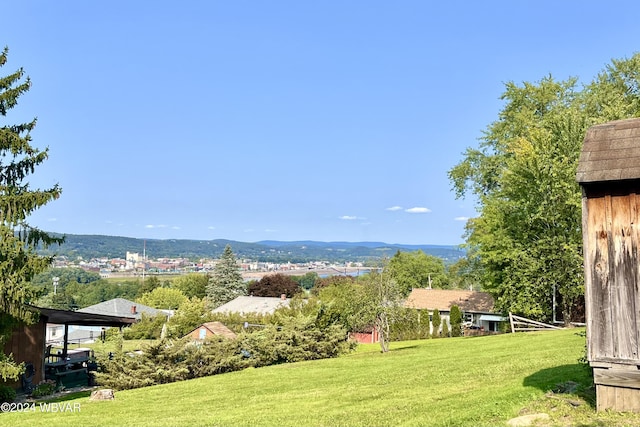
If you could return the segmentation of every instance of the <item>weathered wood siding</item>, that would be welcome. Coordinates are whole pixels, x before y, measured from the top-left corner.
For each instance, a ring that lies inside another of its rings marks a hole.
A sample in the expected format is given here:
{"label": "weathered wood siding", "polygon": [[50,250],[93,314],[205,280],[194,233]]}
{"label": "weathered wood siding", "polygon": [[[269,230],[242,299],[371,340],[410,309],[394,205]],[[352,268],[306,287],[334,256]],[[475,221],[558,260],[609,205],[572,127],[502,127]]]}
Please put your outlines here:
{"label": "weathered wood siding", "polygon": [[583,190],[583,214],[582,218],[585,274],[585,294],[587,325],[587,357],[593,370],[596,389],[598,410],[640,411],[640,301],[639,274],[640,262],[638,250],[640,240],[640,118],[615,121],[594,126],[587,131],[581,153],[576,176]]}
{"label": "weathered wood siding", "polygon": [[612,187],[603,185],[589,186],[583,189],[583,219],[585,278],[585,295],[587,307],[588,360],[595,362],[602,361],[632,364],[640,364],[640,324],[640,318],[637,311],[640,306],[640,292],[638,286],[638,250],[640,235],[638,226],[640,207],[640,181],[633,181]]}
{"label": "weathered wood siding", "polygon": [[[39,322],[33,325],[27,326],[20,326],[15,328],[12,334],[5,344],[4,349],[5,354],[13,354],[14,360],[18,362],[32,363],[36,370],[34,380],[35,385],[44,379],[44,362],[45,338],[46,321],[41,318]],[[10,384],[16,388],[20,387],[20,382]]]}

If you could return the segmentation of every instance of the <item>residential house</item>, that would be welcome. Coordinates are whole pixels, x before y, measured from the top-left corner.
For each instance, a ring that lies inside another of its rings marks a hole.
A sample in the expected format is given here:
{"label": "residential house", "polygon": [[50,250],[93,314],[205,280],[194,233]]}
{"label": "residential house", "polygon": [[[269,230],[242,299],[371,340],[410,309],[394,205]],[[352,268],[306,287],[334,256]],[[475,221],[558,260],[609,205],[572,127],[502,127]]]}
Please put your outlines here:
{"label": "residential house", "polygon": [[[168,318],[173,315],[173,310],[165,310],[153,308],[136,302],[121,298],[116,298],[77,310],[77,312],[98,314],[129,318],[133,318],[136,322],[141,320],[143,314],[148,317],[154,317],[162,314]],[[85,336],[94,336],[99,337],[101,332],[100,328],[92,328],[85,327],[77,329],[83,329]]]}
{"label": "residential house", "polygon": [[218,307],[213,310],[214,313],[238,313],[242,314],[246,313],[269,314],[273,314],[278,308],[285,307],[289,307],[290,301],[284,294],[280,297],[267,297],[245,296],[240,296]]}
{"label": "residential house", "polygon": [[417,309],[425,309],[430,311],[438,310],[441,316],[442,322],[446,322],[450,325],[449,319],[451,306],[458,306],[463,313],[465,325],[469,328],[492,332],[498,332],[500,329],[500,323],[507,320],[500,314],[495,312],[494,307],[495,304],[494,299],[489,293],[465,290],[428,289],[422,288],[412,289],[410,294],[404,303],[405,307]]}
{"label": "residential house", "polygon": [[79,312],[101,314],[126,317],[132,317],[139,321],[142,317],[142,313],[152,318],[158,315],[164,315],[169,317],[173,314],[173,310],[165,310],[157,309],[122,298],[116,298],[77,310]]}
{"label": "residential house", "polygon": [[220,322],[215,321],[211,322],[204,323],[191,331],[187,334],[185,336],[196,342],[201,342],[208,338],[215,336],[220,336],[231,339],[236,339],[236,334]]}

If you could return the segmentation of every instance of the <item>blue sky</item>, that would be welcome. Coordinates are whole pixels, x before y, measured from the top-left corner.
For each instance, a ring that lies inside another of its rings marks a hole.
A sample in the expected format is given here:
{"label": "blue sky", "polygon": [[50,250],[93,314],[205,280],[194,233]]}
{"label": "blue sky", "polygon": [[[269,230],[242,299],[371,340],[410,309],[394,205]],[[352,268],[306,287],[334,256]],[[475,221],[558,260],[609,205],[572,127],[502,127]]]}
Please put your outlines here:
{"label": "blue sky", "polygon": [[453,245],[462,243],[465,219],[476,215],[474,199],[455,200],[447,174],[468,146],[476,146],[483,130],[498,117],[505,82],[535,82],[550,74],[558,80],[574,76],[587,83],[613,59],[624,59],[638,51],[640,4],[629,2],[555,1],[288,1],[38,1],[26,0],[4,4],[0,43],[10,48],[8,63],[0,69],[1,77],[22,66],[34,84],[0,125],[38,117],[38,125],[32,134],[34,146],[50,148],[50,159],[29,179],[33,186],[46,187],[58,182],[64,188],[61,198],[35,211],[29,222],[49,231],[77,234],[101,234],[154,239],[229,239],[250,242],[262,240],[383,241],[388,243]]}

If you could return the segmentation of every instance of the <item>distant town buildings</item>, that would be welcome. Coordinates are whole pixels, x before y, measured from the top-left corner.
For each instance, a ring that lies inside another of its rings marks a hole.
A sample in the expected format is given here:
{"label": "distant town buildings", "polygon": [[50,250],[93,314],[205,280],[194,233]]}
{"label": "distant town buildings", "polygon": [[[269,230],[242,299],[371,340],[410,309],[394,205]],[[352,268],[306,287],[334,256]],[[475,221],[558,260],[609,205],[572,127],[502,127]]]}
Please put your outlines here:
{"label": "distant town buildings", "polygon": [[[103,257],[86,260],[80,258],[71,260],[64,256],[55,258],[53,268],[79,267],[87,271],[98,272],[103,278],[114,277],[125,277],[140,276],[144,274],[185,274],[193,272],[208,272],[213,271],[218,259],[202,259],[195,261],[185,258],[151,258],[136,252],[127,252],[124,258],[113,258]],[[286,262],[282,263],[266,262],[260,262],[248,259],[238,260],[238,268],[244,273],[256,273],[279,272],[299,275],[303,275],[310,271],[326,270],[332,274],[345,274],[350,273],[363,267],[362,263],[352,262],[333,264],[327,262],[317,261],[302,263],[296,263]]]}

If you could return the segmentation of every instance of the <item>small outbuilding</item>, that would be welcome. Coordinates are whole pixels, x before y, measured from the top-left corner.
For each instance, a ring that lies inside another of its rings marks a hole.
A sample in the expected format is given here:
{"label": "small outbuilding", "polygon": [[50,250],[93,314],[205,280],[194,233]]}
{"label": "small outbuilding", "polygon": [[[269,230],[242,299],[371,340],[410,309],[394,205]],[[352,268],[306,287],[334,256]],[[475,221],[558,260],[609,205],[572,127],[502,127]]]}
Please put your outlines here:
{"label": "small outbuilding", "polygon": [[[85,313],[74,311],[60,310],[30,306],[30,309],[39,315],[38,322],[31,325],[22,324],[14,328],[13,332],[5,344],[3,350],[5,354],[12,354],[15,361],[19,363],[24,363],[29,369],[29,383],[34,385],[46,379],[48,374],[63,383],[66,379],[70,378],[71,371],[69,367],[73,364],[71,359],[78,354],[77,350],[68,350],[68,329],[69,325],[108,327],[123,327],[135,323],[135,319],[129,318],[90,313]],[[63,325],[64,329],[63,347],[60,353],[54,355],[49,352],[45,342],[46,332],[46,327],[48,323]],[[14,388],[25,388],[24,377],[22,383],[18,382],[10,384]],[[83,373],[85,378],[87,374],[86,366],[78,369],[74,374]],[[84,363],[88,360],[88,352],[82,354]]]}
{"label": "small outbuilding", "polygon": [[626,119],[593,126],[586,133],[577,171],[577,180],[582,190],[582,226],[584,251],[585,293],[587,332],[587,358],[593,370],[597,399],[597,410],[640,411],[640,255],[639,251],[640,245],[640,119]]}
{"label": "small outbuilding", "polygon": [[236,339],[236,334],[228,328],[221,322],[214,321],[210,322],[204,323],[191,331],[184,336],[189,338],[194,341],[203,341],[208,338],[215,336],[221,336],[230,339]]}

